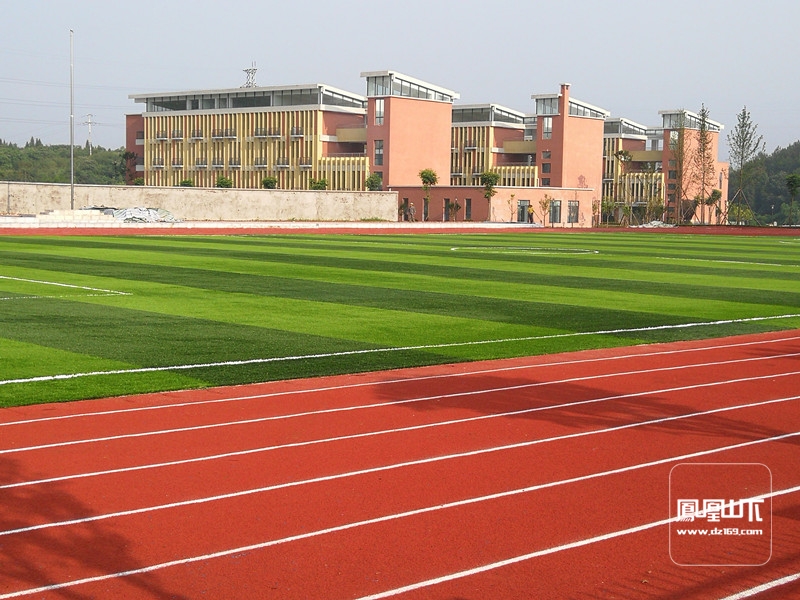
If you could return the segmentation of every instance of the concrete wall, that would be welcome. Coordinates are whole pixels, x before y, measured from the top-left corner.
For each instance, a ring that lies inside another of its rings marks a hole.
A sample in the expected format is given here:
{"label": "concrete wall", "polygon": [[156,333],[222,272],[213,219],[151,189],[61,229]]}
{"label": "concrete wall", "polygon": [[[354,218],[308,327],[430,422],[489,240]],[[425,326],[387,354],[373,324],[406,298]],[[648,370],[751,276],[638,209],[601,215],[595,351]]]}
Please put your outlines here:
{"label": "concrete wall", "polygon": [[[74,209],[98,206],[121,208],[145,207],[166,209],[179,219],[189,221],[281,221],[296,220],[319,221],[350,221],[373,220],[397,221],[397,192],[356,192],[265,190],[131,186],[109,186],[75,185],[74,190]],[[51,210],[71,208],[69,184],[53,184],[0,182],[0,214],[16,215],[25,214],[39,214]]]}

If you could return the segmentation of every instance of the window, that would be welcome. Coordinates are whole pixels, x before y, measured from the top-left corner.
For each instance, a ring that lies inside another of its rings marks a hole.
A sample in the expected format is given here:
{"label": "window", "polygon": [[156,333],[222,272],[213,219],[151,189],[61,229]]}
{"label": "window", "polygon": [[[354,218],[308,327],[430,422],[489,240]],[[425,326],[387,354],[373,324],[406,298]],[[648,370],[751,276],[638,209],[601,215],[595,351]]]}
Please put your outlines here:
{"label": "window", "polygon": [[553,117],[543,117],[542,122],[543,126],[542,131],[542,139],[552,139],[552,135]]}
{"label": "window", "polygon": [[551,184],[551,179],[549,178],[542,178],[541,181],[541,186],[544,187],[549,187]]}
{"label": "window", "polygon": [[551,159],[551,151],[549,150],[543,150],[542,153],[541,157],[543,160],[546,159]]}
{"label": "window", "polygon": [[374,165],[377,166],[383,166],[384,146],[384,140],[375,140]]}
{"label": "window", "polygon": [[568,214],[567,223],[578,223],[579,211],[579,201],[568,201]]}
{"label": "window", "polygon": [[554,224],[555,223],[561,223],[561,200],[552,200],[550,207],[550,222]]}
{"label": "window", "polygon": [[471,208],[472,208],[471,203],[471,199],[466,197],[465,202],[465,220],[471,220],[472,215]]}
{"label": "window", "polygon": [[384,125],[384,98],[377,98],[375,101],[375,125]]}
{"label": "window", "polygon": [[551,163],[544,163],[541,165],[542,169],[542,173],[551,173]]}

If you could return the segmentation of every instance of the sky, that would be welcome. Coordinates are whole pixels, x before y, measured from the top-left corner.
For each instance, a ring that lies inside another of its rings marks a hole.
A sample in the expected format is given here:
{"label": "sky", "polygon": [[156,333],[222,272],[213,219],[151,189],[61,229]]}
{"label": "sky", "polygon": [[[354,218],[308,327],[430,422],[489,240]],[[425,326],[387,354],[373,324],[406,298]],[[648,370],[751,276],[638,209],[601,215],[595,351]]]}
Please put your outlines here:
{"label": "sky", "polygon": [[116,0],[0,0],[4,25],[0,43],[0,140],[22,145],[33,136],[46,144],[70,143],[70,89],[74,91],[74,133],[76,145],[90,143],[108,148],[123,147],[125,115],[143,111],[128,95],[242,87],[246,80],[244,69],[256,64],[258,86],[322,83],[360,94],[367,93],[361,72],[393,70],[460,93],[459,104],[496,103],[524,112],[533,112],[532,94],[557,93],[561,83],[571,83],[571,96],[647,126],[661,126],[659,111],[683,108],[696,112],[706,105],[713,120],[723,123],[721,160],[727,160],[726,136],[736,126],[737,116],[745,106],[770,152],[800,140],[800,80],[796,61],[800,55],[800,1],[768,0],[760,4],[738,0],[672,0],[666,3],[649,0],[577,0],[546,2],[527,0],[396,0],[392,2],[297,0],[282,2],[263,0],[124,2]]}

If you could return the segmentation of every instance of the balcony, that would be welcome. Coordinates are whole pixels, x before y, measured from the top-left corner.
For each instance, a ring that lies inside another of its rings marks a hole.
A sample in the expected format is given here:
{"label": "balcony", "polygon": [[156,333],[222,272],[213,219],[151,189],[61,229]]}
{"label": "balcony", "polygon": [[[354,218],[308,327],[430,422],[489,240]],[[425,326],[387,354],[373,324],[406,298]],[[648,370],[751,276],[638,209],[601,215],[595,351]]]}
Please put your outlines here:
{"label": "balcony", "polygon": [[236,169],[241,168],[241,159],[239,158],[231,158],[229,161],[229,168],[231,168]]}
{"label": "balcony", "polygon": [[173,129],[171,133],[171,139],[176,140],[183,140],[184,138],[183,130],[181,129]]}
{"label": "balcony", "polygon": [[169,139],[168,136],[168,132],[164,130],[160,131],[156,131],[155,139],[161,141]]}
{"label": "balcony", "polygon": [[190,139],[193,140],[202,140],[204,137],[203,130],[201,129],[196,129],[192,130]]}
{"label": "balcony", "polygon": [[220,169],[224,168],[224,161],[222,158],[216,157],[212,159],[212,168],[216,169]]}
{"label": "balcony", "polygon": [[263,169],[268,167],[268,165],[267,161],[265,157],[256,157],[254,161],[254,164],[255,168],[259,169]]}
{"label": "balcony", "polygon": [[256,128],[254,134],[254,138],[277,138],[281,137],[281,133],[279,129],[269,128]]}
{"label": "balcony", "polygon": [[152,160],[152,167],[156,169],[163,169],[164,167],[164,158],[162,157],[154,157]]}
{"label": "balcony", "polygon": [[464,149],[467,150],[476,150],[477,148],[477,143],[473,140],[466,140],[464,143]]}
{"label": "balcony", "polygon": [[183,169],[184,162],[182,158],[173,158],[171,162],[171,165],[173,169]]}
{"label": "balcony", "polygon": [[276,160],[275,168],[278,169],[288,169],[290,165],[289,162],[288,157],[278,157]]}
{"label": "balcony", "polygon": [[503,151],[507,154],[535,154],[537,145],[536,141],[507,140],[503,144]]}
{"label": "balcony", "polygon": [[366,143],[367,139],[367,130],[365,125],[355,127],[345,127],[337,128],[336,133],[337,142],[343,142]]}
{"label": "balcony", "polygon": [[299,165],[301,169],[308,169],[312,168],[313,164],[312,159],[311,157],[301,157],[299,160]]}
{"label": "balcony", "polygon": [[197,158],[195,162],[195,167],[198,169],[203,169],[207,168],[208,164],[207,159],[205,158]]}
{"label": "balcony", "polygon": [[302,127],[292,127],[290,132],[290,136],[293,138],[300,138],[304,137],[304,128]]}

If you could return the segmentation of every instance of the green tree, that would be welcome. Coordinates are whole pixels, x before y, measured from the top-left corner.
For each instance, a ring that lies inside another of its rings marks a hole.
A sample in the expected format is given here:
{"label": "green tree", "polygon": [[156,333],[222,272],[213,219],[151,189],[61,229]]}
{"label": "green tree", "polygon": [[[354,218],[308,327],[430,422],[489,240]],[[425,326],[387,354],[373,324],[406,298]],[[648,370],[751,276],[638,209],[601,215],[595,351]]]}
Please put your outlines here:
{"label": "green tree", "polygon": [[500,179],[500,175],[493,171],[488,170],[481,173],[480,178],[480,182],[484,189],[483,196],[486,198],[489,212],[488,220],[491,220],[491,216],[490,212],[491,206],[491,200],[497,193],[496,187]]}
{"label": "green tree", "polygon": [[[419,175],[425,195],[424,200],[426,207],[430,201],[430,188],[438,183],[438,176],[434,170],[430,169],[424,169],[419,172]],[[424,217],[426,211],[422,212]]]}
{"label": "green tree", "polygon": [[698,113],[699,121],[699,126],[697,134],[697,147],[693,155],[693,171],[696,187],[698,191],[696,198],[701,210],[701,223],[706,224],[705,208],[708,204],[711,187],[715,179],[716,163],[713,148],[712,136],[709,126],[709,118],[710,112],[703,103]]}
{"label": "green tree", "polygon": [[278,184],[278,179],[274,176],[265,176],[261,182],[262,188],[267,189],[276,189]]}
{"label": "green tree", "polygon": [[192,179],[187,178],[180,181],[178,185],[181,187],[194,187],[194,183]]}
{"label": "green tree", "polygon": [[220,174],[216,181],[216,187],[221,188],[233,188],[233,180]]}
{"label": "green tree", "polygon": [[365,180],[365,188],[370,191],[380,191],[382,188],[382,176],[377,173],[371,173]]}
{"label": "green tree", "polygon": [[[764,154],[765,148],[763,137],[757,133],[757,125],[753,124],[750,115],[745,106],[737,116],[737,124],[727,136],[731,170],[731,175],[736,174],[736,188],[729,202],[729,212],[731,207],[736,205],[737,201],[749,204],[745,192],[745,188],[750,182],[756,167],[754,160],[757,156]],[[737,211],[737,215],[742,215],[743,211]],[[733,222],[740,222],[739,218]]]}
{"label": "green tree", "polygon": [[310,190],[326,190],[328,186],[327,180],[323,178],[318,180],[312,178],[310,182]]}
{"label": "green tree", "polygon": [[795,225],[794,205],[794,201],[797,194],[800,189],[800,174],[794,173],[786,176],[786,185],[791,198],[791,202],[789,214],[789,225]]}

